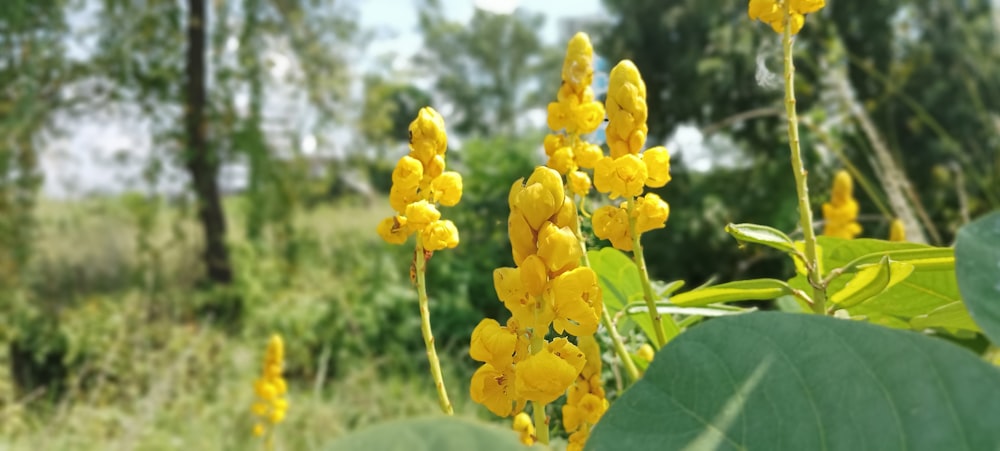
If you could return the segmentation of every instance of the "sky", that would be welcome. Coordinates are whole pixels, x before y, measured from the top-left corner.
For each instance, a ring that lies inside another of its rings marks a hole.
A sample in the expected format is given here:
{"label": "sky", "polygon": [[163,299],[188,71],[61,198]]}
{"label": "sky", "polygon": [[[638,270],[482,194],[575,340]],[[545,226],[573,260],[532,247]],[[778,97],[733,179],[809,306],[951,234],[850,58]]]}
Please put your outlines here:
{"label": "sky", "polygon": [[[140,186],[143,166],[142,159],[151,153],[152,141],[149,135],[149,126],[133,112],[118,108],[87,117],[63,118],[59,120],[66,133],[44,144],[41,162],[45,177],[43,195],[59,198],[75,197],[92,193],[113,193],[129,187]],[[417,12],[415,2],[407,0],[357,0],[359,19],[362,29],[374,31],[374,38],[359,62],[358,77],[376,64],[376,56],[394,54],[393,65],[405,65],[419,49],[422,41],[417,25]],[[467,24],[476,8],[503,14],[518,8],[546,15],[546,23],[540,32],[544,43],[556,44],[560,36],[560,19],[583,16],[592,17],[605,13],[599,0],[441,0],[447,18]],[[99,12],[95,2],[83,2],[83,7],[70,16],[71,25],[83,31]],[[235,166],[229,166],[222,175],[223,184],[237,189],[246,172]],[[81,41],[67,43],[71,57],[85,59],[94,42]],[[166,181],[165,188],[171,192],[183,186],[183,174],[175,171],[166,175],[174,181]],[[315,147],[316,140],[310,136],[302,136],[302,143],[306,150]],[[273,70],[282,70],[279,57]]]}

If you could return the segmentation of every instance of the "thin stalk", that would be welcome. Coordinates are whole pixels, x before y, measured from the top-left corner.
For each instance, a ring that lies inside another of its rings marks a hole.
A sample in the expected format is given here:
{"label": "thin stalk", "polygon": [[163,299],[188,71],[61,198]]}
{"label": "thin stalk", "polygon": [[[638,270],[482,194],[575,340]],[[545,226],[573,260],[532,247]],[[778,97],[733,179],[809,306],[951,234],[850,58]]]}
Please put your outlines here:
{"label": "thin stalk", "polygon": [[676,336],[681,332],[673,320],[669,315],[665,321],[657,309],[643,254],[643,250],[640,240],[640,235],[636,230],[636,221],[633,215],[635,208],[636,200],[633,196],[627,203],[627,210],[629,217],[629,232],[633,241],[633,259],[638,269],[644,296],[653,325],[656,337],[656,349],[660,349],[667,343],[668,339],[667,335],[664,330],[663,325],[666,324],[670,329],[670,339]]}
{"label": "thin stalk", "polygon": [[426,258],[421,236],[417,234],[414,260],[419,306],[421,317],[421,328],[432,377],[435,383],[441,409],[447,415],[454,415],[453,408],[448,396],[443,379],[439,361],[436,351],[430,321],[429,304],[426,289],[425,275],[426,271]]}
{"label": "thin stalk", "polygon": [[[606,308],[602,308],[601,322],[608,331],[610,337],[616,354],[628,373],[632,383],[638,381],[639,377],[639,372],[625,347],[622,339],[614,325]],[[575,234],[582,251],[582,262],[584,266],[590,267],[589,257],[587,253],[587,248],[582,233],[580,220],[578,216],[576,223],[576,227]]]}
{"label": "thin stalk", "polygon": [[785,87],[785,102],[792,167],[796,185],[800,216],[800,226],[803,231],[807,263],[808,278],[813,288],[813,310],[819,314],[825,314],[826,293],[820,279],[815,230],[813,228],[811,207],[809,200],[806,172],[803,164],[800,146],[794,89],[794,68],[792,54],[791,19],[791,1],[785,0],[784,5],[783,61],[784,65]]}

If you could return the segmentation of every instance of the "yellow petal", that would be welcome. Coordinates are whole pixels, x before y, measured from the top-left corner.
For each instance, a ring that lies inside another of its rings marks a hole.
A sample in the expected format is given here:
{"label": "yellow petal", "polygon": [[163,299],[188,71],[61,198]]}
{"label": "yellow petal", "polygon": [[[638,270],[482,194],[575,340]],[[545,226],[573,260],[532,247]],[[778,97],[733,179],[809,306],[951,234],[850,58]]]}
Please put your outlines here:
{"label": "yellow petal", "polygon": [[567,361],[556,356],[545,348],[518,363],[515,369],[515,392],[517,397],[546,404],[550,403],[562,395],[574,380],[579,372],[572,367]]}

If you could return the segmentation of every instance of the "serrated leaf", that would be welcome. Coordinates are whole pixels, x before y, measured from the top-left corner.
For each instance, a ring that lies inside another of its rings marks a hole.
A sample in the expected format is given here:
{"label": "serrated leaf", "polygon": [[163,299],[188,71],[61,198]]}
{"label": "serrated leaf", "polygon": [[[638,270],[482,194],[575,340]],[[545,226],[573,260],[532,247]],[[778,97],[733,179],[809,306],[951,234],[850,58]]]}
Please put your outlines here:
{"label": "serrated leaf", "polygon": [[793,241],[785,234],[779,230],[768,226],[748,223],[738,224],[729,223],[724,230],[740,242],[749,242],[764,245],[786,253],[796,253]]}
{"label": "serrated leaf", "polygon": [[516,433],[512,430],[459,418],[449,417],[430,417],[394,421],[378,424],[350,434],[337,440],[325,449],[333,451],[377,450],[382,451],[464,451],[468,450],[505,451],[544,450],[549,448],[539,445],[529,448],[520,443]]}
{"label": "serrated leaf", "polygon": [[760,300],[768,300],[792,293],[792,290],[786,282],[775,279],[755,279],[751,280],[731,282],[697,289],[675,295],[669,299],[672,304],[688,307],[702,306],[714,303],[737,301]]}
{"label": "serrated leaf", "polygon": [[966,450],[995,449],[1000,440],[1000,372],[970,352],[946,342],[914,333],[816,315],[773,313],[756,313],[711,320],[686,332],[659,351],[642,379],[614,402],[589,437],[586,450],[781,450]]}
{"label": "serrated leaf", "polygon": [[975,322],[995,345],[1000,344],[1000,212],[995,212],[963,226],[958,233],[955,249],[956,265],[955,272],[963,301]]}

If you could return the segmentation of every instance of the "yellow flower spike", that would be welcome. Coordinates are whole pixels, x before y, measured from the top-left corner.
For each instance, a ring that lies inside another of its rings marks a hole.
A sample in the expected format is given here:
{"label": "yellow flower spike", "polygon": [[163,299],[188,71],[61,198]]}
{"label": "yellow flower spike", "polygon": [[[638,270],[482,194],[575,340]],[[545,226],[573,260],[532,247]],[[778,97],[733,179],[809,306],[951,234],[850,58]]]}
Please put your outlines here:
{"label": "yellow flower spike", "polygon": [[423,176],[423,165],[418,160],[408,156],[403,156],[397,163],[392,173],[392,182],[394,186],[409,187],[418,187]]}
{"label": "yellow flower spike", "polygon": [[513,257],[515,264],[520,265],[527,256],[535,254],[537,249],[536,242],[536,232],[531,228],[526,219],[519,209],[513,209],[508,218],[508,228],[512,250]]}
{"label": "yellow flower spike", "polygon": [[554,339],[547,345],[546,349],[554,355],[565,360],[579,373],[585,365],[586,361],[585,355],[577,346],[573,344],[565,337],[559,337]]}
{"label": "yellow flower spike", "polygon": [[513,363],[513,357],[517,343],[517,333],[499,325],[495,320],[487,318],[482,320],[473,331],[469,353],[474,360],[492,364],[496,367],[505,367]]}
{"label": "yellow flower spike", "polygon": [[598,238],[610,240],[614,248],[625,251],[631,251],[633,247],[633,243],[628,226],[628,214],[626,210],[622,208],[611,206],[605,206],[598,209],[593,215],[592,221],[594,233]]}
{"label": "yellow flower spike", "polygon": [[514,381],[515,393],[517,397],[543,404],[549,404],[562,395],[574,380],[579,372],[567,361],[555,355],[546,348],[541,350],[522,361],[516,365]]}
{"label": "yellow flower spike", "polygon": [[406,217],[402,216],[387,217],[379,223],[377,227],[378,234],[387,242],[391,244],[403,244],[412,232],[407,226]]}
{"label": "yellow flower spike", "polygon": [[594,271],[588,267],[580,267],[564,273],[552,280],[545,293],[546,300],[553,305],[554,316],[553,327],[557,333],[567,332],[576,336],[592,335],[596,331],[603,309],[602,295]]}
{"label": "yellow flower spike", "polygon": [[654,229],[663,228],[669,217],[670,210],[669,205],[658,195],[654,193],[647,193],[645,196],[636,198],[636,208],[633,210],[636,217],[636,233],[641,234]]}
{"label": "yellow flower spike", "polygon": [[514,431],[518,432],[521,443],[527,446],[533,445],[535,441],[535,429],[531,418],[526,412],[519,412],[514,418],[512,427]]}
{"label": "yellow flower spike", "polygon": [[644,185],[648,177],[646,165],[640,158],[631,154],[614,159],[608,157],[602,158],[595,167],[594,186],[599,192],[608,193],[611,200],[620,197],[634,197],[642,194]]}
{"label": "yellow flower spike", "polygon": [[623,60],[612,69],[609,78],[608,94],[605,103],[608,120],[608,126],[606,130],[607,141],[612,158],[617,158],[629,154],[637,154],[645,144],[646,134],[648,129],[646,123],[648,112],[646,104],[646,88],[637,68],[631,60]]}
{"label": "yellow flower spike", "polygon": [[443,155],[447,148],[447,139],[443,117],[437,111],[430,107],[424,107],[418,112],[418,116],[409,126],[411,156],[419,160],[426,165],[435,155]]}
{"label": "yellow flower spike", "polygon": [[859,207],[853,196],[853,181],[847,171],[841,170],[835,173],[830,202],[823,204],[822,210],[825,221],[823,235],[852,239],[861,233],[862,228],[856,221],[859,211]]}
{"label": "yellow flower spike", "polygon": [[590,191],[592,184],[590,177],[585,172],[577,171],[572,171],[567,174],[568,185],[573,193],[582,197],[587,195]]}
{"label": "yellow flower spike", "polygon": [[431,182],[432,201],[439,203],[444,206],[454,206],[459,202],[463,193],[463,182],[460,173],[449,171],[443,173]]}
{"label": "yellow flower spike", "polygon": [[507,417],[513,412],[515,400],[514,396],[515,372],[513,366],[509,365],[499,368],[495,367],[489,363],[484,363],[472,376],[470,388],[470,396],[473,401],[484,405],[493,413],[502,417]]}
{"label": "yellow flower spike", "polygon": [[405,215],[407,219],[407,225],[414,230],[420,230],[435,221],[439,220],[441,215],[434,205],[425,200],[422,200],[408,204],[405,208]]}
{"label": "yellow flower spike", "polygon": [[272,426],[282,422],[287,411],[288,405],[287,400],[281,397],[288,391],[281,373],[284,359],[284,346],[282,338],[275,334],[269,340],[263,360],[261,376],[254,383],[254,391],[257,398],[250,408],[253,414],[258,417],[258,423],[254,425],[253,435],[258,436],[264,435],[268,424]]}
{"label": "yellow flower spike", "polygon": [[567,270],[577,266],[582,255],[582,251],[574,233],[567,227],[559,227],[550,222],[546,221],[539,232],[538,237],[538,249],[537,254],[545,263],[546,267],[550,272],[555,273]]}
{"label": "yellow flower spike", "polygon": [[670,155],[666,148],[662,146],[658,146],[645,150],[642,154],[642,160],[645,164],[647,169],[647,178],[645,182],[646,186],[657,188],[664,186],[671,180],[670,172]]}
{"label": "yellow flower spike", "polygon": [[564,201],[562,206],[559,211],[550,219],[556,226],[561,228],[566,227],[571,230],[577,226],[578,215],[577,214],[577,208],[573,201],[568,196]]}
{"label": "yellow flower spike", "polygon": [[889,241],[900,242],[906,241],[905,227],[901,220],[897,219],[893,219],[890,225]]}
{"label": "yellow flower spike", "polygon": [[456,248],[460,241],[458,230],[452,221],[448,220],[436,220],[423,228],[421,235],[425,250],[433,252],[447,248]]}
{"label": "yellow flower spike", "polygon": [[543,293],[548,279],[547,270],[544,261],[537,255],[530,255],[524,259],[518,269],[520,280],[530,296],[538,296]]}

